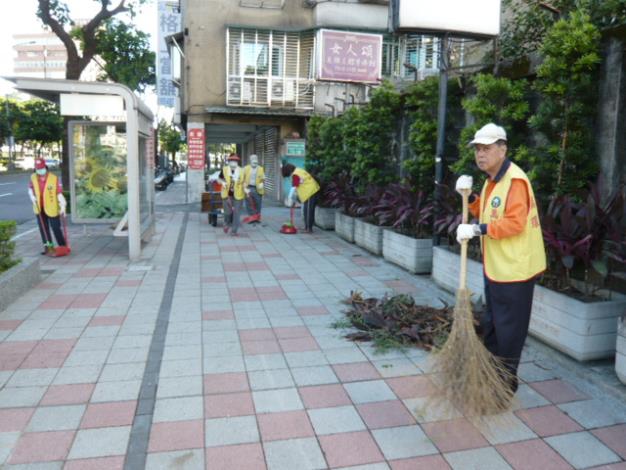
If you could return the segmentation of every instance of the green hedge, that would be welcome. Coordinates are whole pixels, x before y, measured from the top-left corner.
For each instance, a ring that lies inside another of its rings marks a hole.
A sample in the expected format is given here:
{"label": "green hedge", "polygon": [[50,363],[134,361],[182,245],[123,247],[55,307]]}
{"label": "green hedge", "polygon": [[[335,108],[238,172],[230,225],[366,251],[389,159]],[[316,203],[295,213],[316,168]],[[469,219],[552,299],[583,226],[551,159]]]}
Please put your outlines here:
{"label": "green hedge", "polygon": [[10,240],[15,235],[16,229],[16,221],[0,221],[0,273],[5,271],[17,264],[19,260],[14,258],[15,243]]}

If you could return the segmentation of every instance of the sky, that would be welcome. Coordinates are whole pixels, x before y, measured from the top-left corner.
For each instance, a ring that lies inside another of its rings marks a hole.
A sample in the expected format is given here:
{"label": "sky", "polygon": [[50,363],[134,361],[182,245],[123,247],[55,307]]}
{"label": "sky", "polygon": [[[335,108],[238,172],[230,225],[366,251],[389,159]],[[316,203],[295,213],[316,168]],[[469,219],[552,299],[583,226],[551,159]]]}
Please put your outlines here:
{"label": "sky", "polygon": [[[0,76],[13,76],[13,60],[15,53],[12,47],[14,34],[36,32],[41,28],[41,21],[36,17],[37,5],[37,0],[0,0],[0,50]],[[149,0],[143,7],[141,12],[135,20],[137,28],[151,35],[152,47],[156,52],[157,16],[156,0]],[[79,19],[91,18],[97,12],[99,3],[93,0],[65,0],[70,10],[70,18]],[[0,79],[0,96],[12,92],[12,85],[7,81]],[[151,94],[145,97],[145,101],[156,112],[156,98]]]}

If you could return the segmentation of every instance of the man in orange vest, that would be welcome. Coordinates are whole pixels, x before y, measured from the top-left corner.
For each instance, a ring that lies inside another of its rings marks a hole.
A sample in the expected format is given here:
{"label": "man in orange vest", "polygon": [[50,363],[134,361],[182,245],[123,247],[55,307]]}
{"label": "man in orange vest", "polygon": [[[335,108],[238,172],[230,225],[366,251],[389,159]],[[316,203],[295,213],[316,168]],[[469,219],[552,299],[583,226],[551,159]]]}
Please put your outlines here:
{"label": "man in orange vest", "polygon": [[29,196],[33,205],[34,212],[37,216],[37,220],[44,247],[42,254],[45,254],[52,249],[52,239],[50,231],[50,227],[52,228],[58,245],[65,247],[66,241],[61,229],[60,216],[65,216],[67,204],[62,192],[62,186],[60,181],[57,176],[49,172],[44,159],[36,159],[35,164],[35,172],[31,177],[29,184]]}
{"label": "man in orange vest", "polygon": [[[474,216],[479,218],[479,224],[460,224],[457,230],[457,239],[459,243],[477,236],[481,237],[485,283],[486,307],[482,318],[484,344],[494,355],[503,359],[514,378],[511,386],[514,392],[518,386],[517,371],[529,326],[535,281],[546,268],[546,257],[536,201],[530,181],[522,169],[506,158],[507,148],[507,135],[502,127],[490,123],[477,131],[470,145],[474,147],[477,166],[487,174],[480,196],[473,194],[470,198],[470,210]],[[464,175],[457,179],[456,191],[472,189],[472,177]]]}

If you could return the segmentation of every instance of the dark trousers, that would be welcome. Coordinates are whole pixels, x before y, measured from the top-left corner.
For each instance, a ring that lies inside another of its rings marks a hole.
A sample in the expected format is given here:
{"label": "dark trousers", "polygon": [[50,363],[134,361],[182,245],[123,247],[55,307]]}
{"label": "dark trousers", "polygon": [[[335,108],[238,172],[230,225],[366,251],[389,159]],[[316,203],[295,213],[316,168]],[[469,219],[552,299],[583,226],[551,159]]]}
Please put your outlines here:
{"label": "dark trousers", "polygon": [[51,227],[54,234],[55,238],[59,246],[65,246],[66,244],[65,238],[61,229],[60,217],[48,217],[44,212],[39,216],[37,216],[37,220],[42,240],[43,243],[52,242],[52,239],[50,229]]}
{"label": "dark trousers", "polygon": [[304,202],[303,209],[303,214],[305,226],[305,230],[312,231],[315,221],[315,209],[317,201],[318,195],[317,193],[312,196],[306,201]]}
{"label": "dark trousers", "polygon": [[515,392],[518,387],[517,371],[521,357],[523,347],[527,336],[531,313],[535,279],[523,282],[507,283],[498,283],[488,280],[485,276],[485,289],[486,307],[482,318],[483,340],[487,349],[496,356],[503,359],[505,365],[514,377],[511,387]]}

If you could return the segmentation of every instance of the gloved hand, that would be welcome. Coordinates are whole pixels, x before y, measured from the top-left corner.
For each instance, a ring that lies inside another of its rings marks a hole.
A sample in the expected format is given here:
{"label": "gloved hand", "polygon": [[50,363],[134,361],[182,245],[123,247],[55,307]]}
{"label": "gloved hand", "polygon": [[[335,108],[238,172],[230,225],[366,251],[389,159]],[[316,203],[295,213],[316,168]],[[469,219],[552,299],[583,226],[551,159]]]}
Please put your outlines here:
{"label": "gloved hand", "polygon": [[297,196],[296,187],[292,187],[289,193],[288,199],[292,202],[291,206],[289,207],[293,206],[297,199]]}
{"label": "gloved hand", "polygon": [[264,186],[263,183],[264,182],[260,182],[257,186],[257,190],[260,191],[262,191]]}
{"label": "gloved hand", "polygon": [[30,187],[28,191],[29,197],[33,205],[37,205],[37,200],[35,195]]}
{"label": "gloved hand", "polygon": [[471,191],[472,189],[473,184],[473,180],[472,176],[466,175],[462,175],[457,179],[456,184],[456,188],[455,188],[458,193],[461,194],[463,190],[467,190]]}
{"label": "gloved hand", "polygon": [[481,234],[480,226],[476,224],[460,224],[457,229],[457,242],[461,243],[464,241],[469,240],[476,236],[480,236]]}
{"label": "gloved hand", "polygon": [[60,214],[64,216],[66,215],[66,211],[67,203],[65,199],[63,194],[59,193],[57,197],[59,204],[60,210]]}
{"label": "gloved hand", "polygon": [[249,188],[244,188],[244,190],[246,197],[249,197],[251,192]]}

